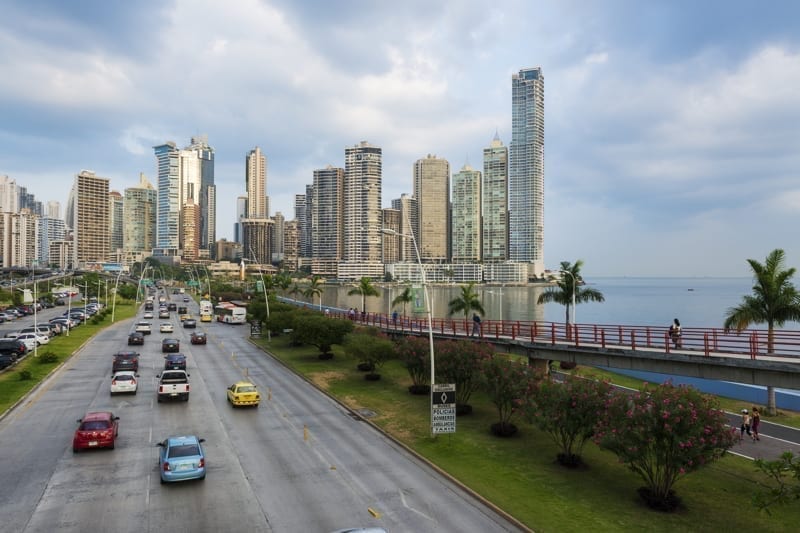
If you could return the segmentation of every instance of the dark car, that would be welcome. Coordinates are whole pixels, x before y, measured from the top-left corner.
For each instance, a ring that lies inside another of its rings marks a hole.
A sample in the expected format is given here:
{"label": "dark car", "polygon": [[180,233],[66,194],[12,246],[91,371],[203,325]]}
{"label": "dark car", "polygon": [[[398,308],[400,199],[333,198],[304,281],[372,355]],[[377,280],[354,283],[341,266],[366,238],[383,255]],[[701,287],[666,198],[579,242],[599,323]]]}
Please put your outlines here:
{"label": "dark car", "polygon": [[186,328],[196,328],[197,324],[196,320],[191,318],[190,318],[183,321],[183,327]]}
{"label": "dark car", "polygon": [[57,298],[55,301],[55,305],[60,306],[66,305],[66,301],[62,298]]}
{"label": "dark car", "polygon": [[130,370],[136,372],[138,371],[139,357],[139,353],[130,351],[120,351],[115,354],[113,359],[112,370],[113,373],[124,370]]}
{"label": "dark car", "polygon": [[143,345],[144,343],[145,337],[143,333],[138,331],[135,331],[129,334],[128,341],[128,345]]}
{"label": "dark car", "polygon": [[12,354],[19,358],[25,355],[28,351],[26,345],[21,341],[15,339],[7,338],[0,338],[0,354]]}
{"label": "dark car", "polygon": [[165,353],[173,352],[174,353],[179,352],[180,348],[180,343],[178,339],[169,338],[165,338],[162,342],[162,352]]}
{"label": "dark car", "polygon": [[12,353],[5,353],[0,355],[0,370],[12,365],[17,361],[17,356]]}
{"label": "dark car", "polygon": [[183,306],[179,306],[178,308],[177,306],[177,313],[180,315],[187,314],[188,312],[187,307]]}
{"label": "dark car", "polygon": [[191,336],[191,344],[197,345],[198,344],[203,344],[203,345],[207,344],[207,335],[203,332],[193,332]]}
{"label": "dark car", "polygon": [[186,370],[186,359],[185,355],[179,353],[169,354],[170,355],[165,356],[164,370]]}
{"label": "dark car", "polygon": [[176,311],[177,307],[175,303],[170,302],[169,304],[168,302],[168,310],[171,311]]}

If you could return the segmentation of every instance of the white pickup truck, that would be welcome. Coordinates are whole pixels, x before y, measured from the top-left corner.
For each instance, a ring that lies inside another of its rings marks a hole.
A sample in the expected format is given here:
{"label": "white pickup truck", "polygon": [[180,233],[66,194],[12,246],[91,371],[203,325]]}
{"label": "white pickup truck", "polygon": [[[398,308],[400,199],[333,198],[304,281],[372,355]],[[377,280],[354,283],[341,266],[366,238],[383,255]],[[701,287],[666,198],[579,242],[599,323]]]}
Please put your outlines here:
{"label": "white pickup truck", "polygon": [[180,399],[184,401],[188,401],[190,388],[188,380],[189,374],[182,370],[165,370],[158,376],[159,380],[157,394],[157,398],[158,402],[171,399]]}

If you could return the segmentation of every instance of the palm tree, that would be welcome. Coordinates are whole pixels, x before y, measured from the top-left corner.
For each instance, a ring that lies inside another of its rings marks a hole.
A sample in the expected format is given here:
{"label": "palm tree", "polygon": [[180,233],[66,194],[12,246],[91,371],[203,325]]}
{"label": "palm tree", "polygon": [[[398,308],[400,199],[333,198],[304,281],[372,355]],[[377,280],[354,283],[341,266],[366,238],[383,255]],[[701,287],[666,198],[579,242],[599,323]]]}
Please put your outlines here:
{"label": "palm tree", "polygon": [[560,264],[560,270],[563,272],[558,282],[556,287],[549,287],[538,297],[538,304],[553,302],[564,305],[566,309],[565,320],[567,324],[571,323],[573,292],[574,292],[575,305],[591,301],[596,302],[604,302],[604,295],[597,289],[581,286],[582,278],[580,272],[583,265],[583,260],[578,260],[573,264],[563,260]]}
{"label": "palm tree", "polygon": [[313,306],[314,295],[318,295],[320,300],[319,305],[321,310],[321,295],[324,291],[323,285],[324,281],[322,277],[318,275],[313,275],[309,282],[309,286],[303,291],[304,296],[310,297]]}
{"label": "palm tree", "polygon": [[402,303],[403,309],[403,316],[407,315],[406,314],[406,305],[413,301],[413,295],[412,291],[410,287],[405,287],[402,293],[393,299],[392,303],[392,307]]}
{"label": "palm tree", "polygon": [[[782,249],[775,249],[768,255],[764,264],[752,259],[746,259],[753,271],[755,284],[752,288],[753,294],[745,297],[740,305],[727,310],[724,326],[725,330],[734,329],[739,333],[753,323],[766,323],[768,328],[767,345],[768,354],[774,352],[774,328],[783,326],[786,321],[800,321],[800,295],[790,280],[796,272],[795,268],[784,269],[785,253]],[[771,415],[776,414],[776,407],[774,386],[767,386],[768,398],[767,412]]]}
{"label": "palm tree", "polygon": [[288,294],[292,295],[295,300],[297,299],[297,295],[303,293],[303,291],[295,281],[288,290]]}
{"label": "palm tree", "polygon": [[379,296],[380,294],[378,290],[373,286],[370,277],[362,277],[359,282],[358,286],[350,290],[347,294],[350,295],[361,294],[362,300],[362,313],[365,313],[365,300],[366,296]]}
{"label": "palm tree", "polygon": [[461,292],[459,296],[448,303],[448,314],[451,315],[458,312],[463,312],[466,319],[473,310],[478,312],[482,315],[485,315],[485,311],[474,289],[475,282],[471,282],[466,285],[460,286]]}

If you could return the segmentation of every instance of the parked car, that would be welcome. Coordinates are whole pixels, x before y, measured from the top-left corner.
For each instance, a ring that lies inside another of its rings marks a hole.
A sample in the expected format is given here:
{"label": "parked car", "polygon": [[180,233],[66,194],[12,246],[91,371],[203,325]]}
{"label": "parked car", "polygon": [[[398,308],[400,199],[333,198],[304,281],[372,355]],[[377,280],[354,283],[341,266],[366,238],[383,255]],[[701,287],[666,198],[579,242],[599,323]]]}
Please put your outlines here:
{"label": "parked car", "polygon": [[165,338],[162,342],[162,353],[174,353],[180,351],[180,343],[178,339],[170,338]]}
{"label": "parked car", "polygon": [[186,356],[182,354],[178,353],[172,354],[165,356],[164,370],[186,370]]}
{"label": "parked car", "polygon": [[0,353],[0,370],[4,369],[16,363],[17,359],[16,355],[9,353]]}
{"label": "parked car", "polygon": [[0,340],[0,354],[12,354],[19,358],[23,357],[29,351],[26,344],[22,342],[15,339],[5,338]]}
{"label": "parked car", "polygon": [[197,324],[196,320],[192,318],[183,321],[183,327],[186,328],[196,328]]}
{"label": "parked car", "polygon": [[112,376],[112,379],[110,387],[110,394],[112,395],[120,393],[129,393],[136,394],[138,387],[137,379],[138,375],[133,371],[124,371],[115,372]]}
{"label": "parked car", "polygon": [[135,331],[131,333],[129,333],[127,345],[143,345],[145,338],[143,332],[139,331]]}
{"label": "parked car", "polygon": [[160,324],[160,328],[159,329],[161,333],[170,333],[174,331],[174,327],[172,323],[168,322],[165,322]]}
{"label": "parked car", "polygon": [[253,383],[245,381],[240,381],[230,386],[227,390],[227,398],[232,406],[251,406],[258,407],[260,400],[260,395],[256,387]]}
{"label": "parked car", "polygon": [[170,437],[158,443],[159,451],[159,464],[160,478],[162,483],[182,481],[192,479],[206,479],[206,468],[204,452],[201,444],[205,440],[192,435]]}
{"label": "parked car", "polygon": [[139,353],[131,351],[120,351],[113,355],[112,373],[114,373],[125,370],[136,372],[138,371],[139,361]]}
{"label": "parked car", "polygon": [[27,334],[21,335],[12,339],[24,344],[28,352],[33,351],[38,345],[36,338],[33,334]]}
{"label": "parked car", "polygon": [[49,336],[31,332],[32,333],[23,333],[16,337],[16,340],[19,340],[23,342],[27,345],[29,340],[38,346],[50,343],[50,338]]}
{"label": "parked car", "polygon": [[193,332],[190,339],[192,345],[197,345],[201,344],[203,345],[207,344],[207,338],[206,333],[202,332]]}
{"label": "parked car", "polygon": [[102,412],[88,412],[83,418],[78,420],[79,426],[74,433],[73,442],[73,452],[77,452],[84,449],[99,448],[104,447],[114,449],[115,445],[115,440],[119,432],[119,417],[114,416],[112,412],[104,411]]}

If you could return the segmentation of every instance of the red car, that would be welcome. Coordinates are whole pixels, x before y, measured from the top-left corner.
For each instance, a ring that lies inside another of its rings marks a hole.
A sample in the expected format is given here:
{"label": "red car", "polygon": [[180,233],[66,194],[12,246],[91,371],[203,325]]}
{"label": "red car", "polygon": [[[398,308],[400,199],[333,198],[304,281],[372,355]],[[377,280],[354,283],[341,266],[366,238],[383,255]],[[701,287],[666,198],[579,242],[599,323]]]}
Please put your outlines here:
{"label": "red car", "polygon": [[77,452],[83,449],[98,448],[104,447],[114,449],[115,445],[115,440],[118,435],[119,429],[119,417],[115,416],[110,412],[89,412],[81,419],[77,421],[80,425],[75,432],[73,440],[73,452]]}
{"label": "red car", "polygon": [[191,344],[203,344],[203,345],[207,344],[207,338],[205,333],[201,332],[196,332],[191,335]]}

